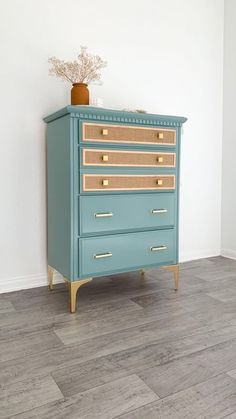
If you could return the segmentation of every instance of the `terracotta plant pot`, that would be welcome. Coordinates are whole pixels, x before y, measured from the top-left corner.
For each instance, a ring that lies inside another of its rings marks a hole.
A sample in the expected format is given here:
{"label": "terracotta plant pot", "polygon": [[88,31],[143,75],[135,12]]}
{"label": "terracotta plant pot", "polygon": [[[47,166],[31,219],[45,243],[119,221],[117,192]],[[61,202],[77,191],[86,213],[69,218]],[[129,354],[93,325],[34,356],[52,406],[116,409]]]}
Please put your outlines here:
{"label": "terracotta plant pot", "polygon": [[89,91],[87,87],[88,85],[84,83],[73,83],[73,86],[71,90],[71,104],[74,105],[89,105]]}

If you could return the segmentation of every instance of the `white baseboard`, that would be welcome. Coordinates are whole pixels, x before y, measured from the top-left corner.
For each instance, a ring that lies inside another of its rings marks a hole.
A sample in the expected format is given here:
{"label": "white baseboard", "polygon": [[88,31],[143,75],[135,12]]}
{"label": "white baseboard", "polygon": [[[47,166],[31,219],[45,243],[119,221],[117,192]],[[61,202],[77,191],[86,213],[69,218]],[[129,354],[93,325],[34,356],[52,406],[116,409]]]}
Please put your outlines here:
{"label": "white baseboard", "polygon": [[[42,274],[29,275],[13,277],[10,278],[0,279],[0,293],[3,293],[27,289],[43,286],[45,286],[48,284],[47,279],[47,274],[42,273]],[[210,257],[219,256],[221,252],[217,252],[215,249],[213,250],[193,252],[185,252],[180,255],[180,262],[185,262],[193,260],[205,258]],[[236,252],[230,250],[222,249],[221,255],[229,258],[236,259]],[[54,284],[63,282],[63,278],[57,271],[54,275]]]}
{"label": "white baseboard", "polygon": [[[36,274],[34,275],[29,275],[13,277],[10,278],[0,279],[0,293],[5,293],[15,291],[43,286],[47,286],[48,283],[47,278],[47,274]],[[56,272],[54,275],[54,281],[53,279],[54,284],[63,282],[63,278],[60,274]]]}
{"label": "white baseboard", "polygon": [[180,262],[186,262],[194,260],[201,259],[205,258],[218,256],[220,255],[220,251],[217,251],[216,249],[214,249],[201,251],[190,252],[185,252],[181,253],[180,251]]}
{"label": "white baseboard", "polygon": [[221,255],[223,256],[231,259],[235,259],[236,261],[236,251],[231,249],[221,249]]}

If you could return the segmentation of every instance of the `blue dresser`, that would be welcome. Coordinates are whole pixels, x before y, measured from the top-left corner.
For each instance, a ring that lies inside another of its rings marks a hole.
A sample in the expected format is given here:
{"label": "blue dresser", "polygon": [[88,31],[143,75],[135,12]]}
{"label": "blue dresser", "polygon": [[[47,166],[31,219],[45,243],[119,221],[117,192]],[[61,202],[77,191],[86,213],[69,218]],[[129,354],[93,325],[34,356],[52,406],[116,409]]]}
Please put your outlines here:
{"label": "blue dresser", "polygon": [[61,273],[69,284],[71,313],[76,311],[76,298],[79,287],[96,277],[130,271],[139,270],[143,275],[145,269],[161,266],[173,271],[176,290],[178,286],[179,275],[178,256],[178,212],[179,168],[181,125],[187,120],[183,117],[165,116],[118,111],[82,106],[68,106],[43,119],[47,124],[47,175],[48,223],[48,267],[49,289],[53,288],[53,274],[55,270]]}

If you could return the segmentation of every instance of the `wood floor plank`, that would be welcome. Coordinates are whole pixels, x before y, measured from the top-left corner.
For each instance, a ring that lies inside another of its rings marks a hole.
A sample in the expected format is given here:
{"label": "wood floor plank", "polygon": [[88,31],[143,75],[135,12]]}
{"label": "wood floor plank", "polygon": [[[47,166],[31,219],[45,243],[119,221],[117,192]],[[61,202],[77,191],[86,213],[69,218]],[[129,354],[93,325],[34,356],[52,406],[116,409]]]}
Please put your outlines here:
{"label": "wood floor plank", "polygon": [[124,299],[121,306],[120,301],[111,302],[107,301],[106,303],[99,305],[91,305],[87,306],[82,310],[80,310],[72,316],[63,306],[63,313],[58,313],[52,306],[42,310],[36,307],[33,309],[35,310],[29,309],[13,312],[15,313],[2,314],[0,320],[0,341],[5,339],[14,338],[23,333],[26,334],[36,331],[45,330],[50,328],[53,329],[60,326],[61,327],[67,323],[75,325],[76,319],[80,325],[84,324],[101,317],[104,319],[113,316],[121,317],[123,313],[142,310],[142,307],[128,299]]}
{"label": "wood floor plank", "polygon": [[[31,309],[40,305],[42,307],[52,303],[52,300],[55,307],[61,307],[63,302],[65,302],[66,298],[66,289],[61,289],[57,292],[57,285],[55,288],[55,292],[41,293],[37,294],[34,288],[34,292],[30,292],[30,290],[26,290],[29,292],[25,292],[22,296],[21,294],[21,298],[17,298],[17,295],[13,295],[15,296],[10,298],[16,310],[20,311],[21,309],[25,310],[31,308]],[[56,299],[54,296],[56,293]]]}
{"label": "wood floor plank", "polygon": [[124,415],[118,417],[121,419],[188,419],[222,419],[227,417],[236,418],[236,382],[231,378],[223,374],[168,397],[160,401],[155,402]]}
{"label": "wood floor plank", "polygon": [[[182,336],[184,335],[194,328],[202,327],[202,325],[199,321],[189,316],[183,315],[176,315],[172,315],[164,316],[157,320],[139,325],[125,327],[121,330],[117,330],[112,333],[103,333],[102,329],[99,329],[100,336],[92,337],[83,342],[89,346],[89,342],[97,338],[104,342],[103,349],[105,350],[104,344],[107,344],[106,348],[108,353],[113,350],[113,342],[116,341],[120,350],[124,347],[127,348],[127,344],[132,346],[138,343],[152,341],[158,338],[160,339],[173,339],[177,336]],[[64,336],[60,335],[63,343],[68,344],[76,343],[82,345],[79,333],[79,325],[76,325],[73,331],[69,336],[65,335]],[[121,341],[118,341],[119,337]],[[124,342],[123,338],[126,338]]]}
{"label": "wood floor plank", "polygon": [[[235,276],[230,277],[218,278],[213,281],[211,281],[199,280],[199,278],[195,278],[197,282],[202,281],[200,283],[199,292],[204,293],[208,295],[216,291],[220,291],[223,289],[232,289],[233,292],[235,289],[236,284],[236,280]],[[195,290],[193,290],[193,293],[195,293]]]}
{"label": "wood floor plank", "polygon": [[153,294],[133,298],[132,300],[138,304],[139,304],[144,308],[148,307],[149,309],[154,308],[158,305],[159,310],[164,306],[172,307],[172,310],[179,309],[177,308],[183,307],[186,313],[188,312],[190,313],[196,311],[203,308],[204,306],[208,308],[215,307],[219,307],[219,309],[224,307],[222,303],[214,298],[210,297],[210,296],[203,293],[197,293],[194,295],[184,295],[180,294],[172,296],[170,294],[152,293]]}
{"label": "wood floor plank", "polygon": [[[49,293],[47,287],[4,294],[0,295],[0,381],[12,402],[12,409],[3,403],[0,413],[4,418],[13,415],[16,419],[35,418],[61,419],[66,417],[80,419],[77,412],[82,412],[82,419],[113,418],[119,416],[147,419],[152,418],[202,419],[227,417],[236,419],[234,398],[236,381],[236,313],[235,306],[236,284],[236,262],[222,257],[215,257],[181,264],[181,274],[180,289],[178,293],[173,292],[173,275],[169,271],[152,269],[147,271],[143,279],[138,272],[94,279],[88,286],[82,288],[78,295],[79,311],[74,315],[68,314],[68,292],[64,284],[57,285],[53,293]],[[30,382],[32,387],[32,398],[26,394]],[[43,396],[48,386],[49,398]],[[19,411],[15,408],[19,399]],[[122,392],[124,387],[127,399]],[[38,404],[33,404],[33,397]]]}
{"label": "wood floor plank", "polygon": [[[209,292],[208,295],[222,302],[235,302],[236,300],[236,286],[235,288],[231,287],[223,288],[223,287],[217,291]],[[236,282],[236,275],[235,277],[235,284]]]}
{"label": "wood floor plank", "polygon": [[40,406],[56,400],[63,399],[63,396],[58,387],[50,375],[46,377],[42,377],[25,381],[18,382],[7,386],[3,385],[1,386],[0,399],[0,415],[1,419],[10,417],[19,413],[36,408]]}
{"label": "wood floor plank", "polygon": [[151,388],[162,398],[179,391],[186,389],[191,386],[221,373],[226,372],[233,368],[236,364],[236,339],[234,339],[217,345],[166,364],[150,368],[139,373],[139,375],[144,381]]}
{"label": "wood floor plank", "polygon": [[205,272],[204,272],[197,274],[197,277],[206,281],[210,281],[213,282],[216,280],[222,279],[226,279],[235,278],[235,267],[229,266],[224,266],[220,267],[214,267],[216,268]]}
{"label": "wood floor plank", "polygon": [[20,336],[20,334],[17,338],[6,340],[0,342],[0,362],[7,361],[27,355],[55,348],[56,347],[61,347],[63,346],[61,342],[57,336],[50,330],[45,330],[47,331],[32,333],[25,336]]}
{"label": "wood floor plank", "polygon": [[[234,354],[231,353],[231,348],[234,348],[234,340],[236,337],[236,330],[231,328],[230,326],[226,326],[220,329],[212,330],[204,327],[196,330],[187,336],[172,341],[162,342],[157,342],[147,343],[125,351],[121,351],[110,356],[109,359],[125,369],[138,371],[149,365],[150,369],[160,365],[171,365],[171,361],[181,358],[188,359],[188,356],[192,354],[200,357],[208,350],[210,353],[211,347],[214,354],[220,343],[229,350],[230,356]],[[220,345],[218,349],[222,349]]]}
{"label": "wood floor plank", "polygon": [[231,324],[236,324],[236,317],[235,302],[224,303],[220,302],[218,302],[222,304],[220,306],[214,305],[210,307],[203,305],[201,309],[196,310],[193,312],[191,312],[191,316],[199,320],[202,324],[209,325],[214,324],[218,321],[220,320],[224,322],[227,322]]}
{"label": "wood floor plank", "polygon": [[17,419],[27,419],[31,418],[46,419],[64,419],[67,417],[71,419],[110,419],[134,409],[152,402],[159,399],[136,375],[132,375],[125,378],[119,379],[107,384],[95,388],[59,402],[49,404],[44,406],[22,414],[15,417]]}
{"label": "wood floor plank", "polygon": [[64,396],[69,397],[74,395],[91,389],[98,386],[102,385],[131,374],[121,366],[112,361],[108,355],[107,357],[103,357],[94,359],[81,364],[79,363],[63,368],[58,368],[52,372],[52,376],[60,389]]}
{"label": "wood floor plank", "polygon": [[[99,336],[105,335],[117,331],[119,331],[148,324],[161,319],[166,318],[166,310],[163,314],[160,309],[158,312],[154,310],[147,312],[141,309],[129,312],[122,311],[119,316],[111,314],[108,319],[102,317],[87,323],[83,324],[78,320],[78,321],[71,325],[67,323],[60,327],[55,327],[54,330],[59,339],[66,345],[77,343],[81,343],[86,340]],[[179,306],[179,310],[175,310],[174,314],[174,318],[183,316],[184,310]],[[172,315],[168,315],[169,320]]]}
{"label": "wood floor plank", "polygon": [[236,380],[236,369],[234,369],[232,370],[227,372],[227,376],[228,375]]}
{"label": "wood floor plank", "polygon": [[[230,259],[221,255],[222,256],[218,256],[208,257],[206,260],[213,262],[215,266],[227,266],[225,267],[232,265],[236,268],[236,260],[232,259]],[[201,259],[202,261],[206,259]]]}
{"label": "wood floor plank", "polygon": [[2,313],[7,313],[16,311],[15,310],[15,309],[13,305],[10,301],[4,300],[0,300],[0,313],[2,316]]}
{"label": "wood floor plank", "polygon": [[[171,342],[154,342],[150,344],[146,344],[110,355],[89,361],[55,369],[51,374],[64,395],[65,396],[70,396],[80,392],[105,383],[117,378],[123,376],[133,373],[137,373],[140,377],[153,376],[156,380],[159,375],[155,373],[157,365],[164,365],[162,364],[172,365],[171,361],[179,358],[188,359],[187,356],[199,351],[203,351],[220,343],[230,340],[234,337],[236,338],[236,327],[226,326],[220,329],[211,330],[206,327],[196,330],[194,334]],[[209,372],[206,376],[208,378],[215,374],[215,370]],[[170,383],[175,382],[176,374]],[[193,377],[193,383],[196,383],[196,376]],[[144,369],[143,375],[138,374]],[[201,377],[199,372],[198,378]],[[184,383],[183,379],[180,383]],[[145,382],[149,385],[148,381]],[[154,391],[157,390],[153,387]]]}
{"label": "wood floor plank", "polygon": [[[170,347],[172,341],[178,340],[189,335],[192,336],[195,332],[200,335],[199,326],[200,325],[202,334],[209,332],[209,327],[202,328],[200,324],[189,318],[187,324],[183,323],[184,318],[182,316],[171,319],[168,318],[143,326],[112,333],[107,335],[94,338],[77,345],[71,345],[60,347],[43,352],[33,354],[30,356],[24,356],[15,360],[0,363],[0,380],[7,382],[16,381],[40,374],[48,374],[59,368],[65,368],[66,370],[71,366],[71,371],[73,371],[73,365],[85,363],[91,360],[96,360],[100,357],[106,356],[128,350],[143,345],[144,347],[154,341],[156,346],[163,343],[162,352],[165,346]],[[186,340],[187,351],[191,351],[196,340],[191,344],[192,339],[190,336],[190,342]],[[172,352],[177,354],[179,348],[183,348],[182,344],[177,342]],[[196,348],[202,348],[199,344]]]}

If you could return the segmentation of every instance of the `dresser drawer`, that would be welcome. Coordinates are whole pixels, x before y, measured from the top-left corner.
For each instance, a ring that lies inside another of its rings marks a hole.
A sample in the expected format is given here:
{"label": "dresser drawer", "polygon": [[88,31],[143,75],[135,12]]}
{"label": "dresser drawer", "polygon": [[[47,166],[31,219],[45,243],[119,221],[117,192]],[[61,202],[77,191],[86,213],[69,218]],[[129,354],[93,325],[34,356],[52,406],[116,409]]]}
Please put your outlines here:
{"label": "dresser drawer", "polygon": [[86,234],[117,231],[122,230],[126,230],[174,226],[175,220],[175,197],[174,193],[156,193],[158,194],[121,195],[83,196],[80,197],[79,205],[80,211],[80,234]]}
{"label": "dresser drawer", "polygon": [[175,189],[175,175],[127,175],[95,174],[82,174],[83,184],[83,191],[102,191],[135,190],[171,190]]}
{"label": "dresser drawer", "polygon": [[175,167],[176,157],[175,153],[150,152],[130,151],[106,150],[88,149],[84,149],[82,153],[82,161],[84,166],[128,166],[133,167],[137,166],[142,167]]}
{"label": "dresser drawer", "polygon": [[80,276],[93,276],[99,274],[103,274],[118,270],[131,270],[150,265],[149,266],[167,263],[175,263],[175,249],[176,235],[175,230],[161,230],[157,231],[122,234],[89,238],[84,238],[79,240],[80,258]]}
{"label": "dresser drawer", "polygon": [[163,145],[167,145],[174,146],[176,143],[176,131],[173,129],[157,128],[141,127],[127,126],[115,125],[101,124],[87,123],[83,123],[82,138],[83,141],[87,141],[121,143],[135,143],[140,144]]}

